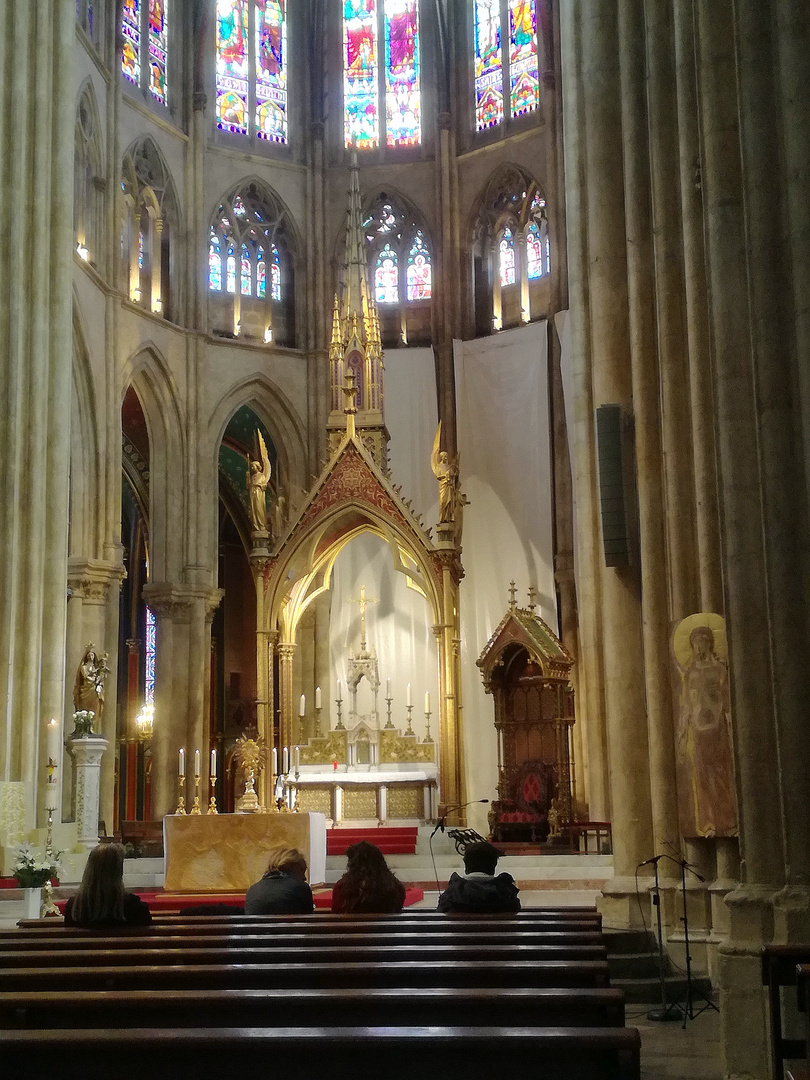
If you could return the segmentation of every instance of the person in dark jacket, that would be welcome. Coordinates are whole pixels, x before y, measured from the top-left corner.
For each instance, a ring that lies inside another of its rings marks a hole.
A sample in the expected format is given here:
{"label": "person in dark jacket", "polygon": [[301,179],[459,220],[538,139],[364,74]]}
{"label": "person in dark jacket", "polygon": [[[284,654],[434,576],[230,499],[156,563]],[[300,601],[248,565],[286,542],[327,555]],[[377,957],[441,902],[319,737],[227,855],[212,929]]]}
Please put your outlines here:
{"label": "person in dark jacket", "polygon": [[64,913],[65,925],[87,927],[91,926],[146,925],[153,921],[149,908],[136,894],[125,891],[123,882],[124,850],[120,844],[108,843],[99,845],[90,852],[78,892],[67,901]]}
{"label": "person in dark jacket", "polygon": [[384,856],[378,847],[366,841],[361,841],[347,848],[347,871],[333,887],[331,911],[337,913],[396,913],[402,910],[405,898],[405,887],[388,867]]}
{"label": "person in dark jacket", "polygon": [[281,847],[271,850],[267,873],[248,889],[245,899],[245,915],[298,914],[311,913],[314,909],[312,890],[306,880],[307,864],[305,857],[298,849]]}
{"label": "person in dark jacket", "polygon": [[439,896],[438,910],[449,913],[454,912],[487,913],[519,911],[521,906],[518,896],[519,890],[510,874],[502,873],[495,877],[495,871],[500,854],[496,848],[487,842],[468,844],[463,853],[465,876],[453,873],[444,892]]}

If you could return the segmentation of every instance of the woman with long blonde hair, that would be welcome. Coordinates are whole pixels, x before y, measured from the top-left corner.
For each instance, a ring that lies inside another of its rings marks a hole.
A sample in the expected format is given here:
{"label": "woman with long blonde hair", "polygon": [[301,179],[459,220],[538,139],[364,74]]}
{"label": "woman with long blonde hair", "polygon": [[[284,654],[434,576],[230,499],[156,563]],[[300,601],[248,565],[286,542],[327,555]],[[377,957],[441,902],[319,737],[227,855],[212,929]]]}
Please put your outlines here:
{"label": "woman with long blonde hair", "polygon": [[78,892],[66,904],[64,915],[66,925],[86,926],[105,925],[145,925],[151,923],[151,914],[148,907],[136,894],[125,891],[123,882],[124,850],[120,844],[109,843],[99,845],[90,852]]}

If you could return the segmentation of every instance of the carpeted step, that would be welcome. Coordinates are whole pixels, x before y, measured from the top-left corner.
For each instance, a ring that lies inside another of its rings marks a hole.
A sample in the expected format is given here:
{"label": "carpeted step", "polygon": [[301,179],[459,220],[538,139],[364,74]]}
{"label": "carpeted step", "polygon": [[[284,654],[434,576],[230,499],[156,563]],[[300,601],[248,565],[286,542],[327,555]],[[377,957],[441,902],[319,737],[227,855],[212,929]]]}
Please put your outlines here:
{"label": "carpeted step", "polygon": [[327,834],[327,855],[344,855],[349,846],[363,840],[375,844],[385,855],[404,854],[415,854],[418,834],[418,828],[346,828],[328,829]]}

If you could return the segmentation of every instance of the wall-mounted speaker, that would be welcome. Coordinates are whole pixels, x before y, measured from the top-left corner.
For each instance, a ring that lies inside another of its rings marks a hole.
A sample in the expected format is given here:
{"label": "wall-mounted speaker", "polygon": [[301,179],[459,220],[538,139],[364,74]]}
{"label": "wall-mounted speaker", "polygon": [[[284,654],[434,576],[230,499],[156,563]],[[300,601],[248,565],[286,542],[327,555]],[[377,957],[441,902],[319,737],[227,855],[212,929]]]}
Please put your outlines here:
{"label": "wall-mounted speaker", "polygon": [[625,566],[630,564],[630,546],[623,451],[623,436],[624,418],[622,406],[618,404],[605,404],[596,408],[596,444],[598,465],[600,505],[604,559],[606,566]]}

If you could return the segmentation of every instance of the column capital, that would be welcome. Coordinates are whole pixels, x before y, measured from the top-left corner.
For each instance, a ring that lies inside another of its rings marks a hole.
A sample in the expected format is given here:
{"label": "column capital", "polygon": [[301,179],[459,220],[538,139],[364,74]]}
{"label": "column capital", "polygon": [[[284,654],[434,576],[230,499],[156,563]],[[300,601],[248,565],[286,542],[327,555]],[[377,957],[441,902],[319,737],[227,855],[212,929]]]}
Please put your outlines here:
{"label": "column capital", "polygon": [[198,602],[202,602],[206,621],[210,623],[224,593],[222,589],[214,589],[196,585],[176,585],[168,583],[157,583],[144,586],[142,593],[143,598],[158,618],[168,618],[177,623],[186,623],[190,621],[192,610]]}
{"label": "column capital", "polygon": [[119,589],[126,576],[126,572],[122,564],[111,563],[100,560],[85,560],[72,558],[68,560],[67,582],[72,597],[79,598],[87,603],[101,605],[106,603],[112,586],[117,583]]}

